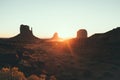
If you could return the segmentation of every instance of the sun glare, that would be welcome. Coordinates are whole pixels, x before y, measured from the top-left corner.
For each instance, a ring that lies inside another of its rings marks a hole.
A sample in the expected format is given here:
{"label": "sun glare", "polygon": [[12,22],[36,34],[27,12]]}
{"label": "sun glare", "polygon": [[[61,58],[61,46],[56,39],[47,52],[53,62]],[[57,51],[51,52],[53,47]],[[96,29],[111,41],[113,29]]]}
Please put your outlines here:
{"label": "sun glare", "polygon": [[59,37],[63,39],[64,40],[69,39],[74,37],[74,35],[65,33],[61,33],[63,34],[59,34]]}

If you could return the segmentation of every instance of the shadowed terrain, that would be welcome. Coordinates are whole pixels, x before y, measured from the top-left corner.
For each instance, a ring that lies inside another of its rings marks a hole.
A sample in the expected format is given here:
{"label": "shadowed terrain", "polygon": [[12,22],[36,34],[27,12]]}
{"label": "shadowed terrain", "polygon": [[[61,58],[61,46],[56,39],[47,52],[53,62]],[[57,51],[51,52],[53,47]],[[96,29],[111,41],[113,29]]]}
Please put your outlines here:
{"label": "shadowed terrain", "polygon": [[[17,66],[24,72],[26,76],[28,76],[32,74],[36,74],[37,75],[41,74],[44,69],[48,75],[52,74],[56,75],[57,79],[60,80],[119,80],[120,76],[120,38],[119,33],[120,35],[120,29],[119,27],[109,31],[105,33],[96,34],[91,36],[92,37],[87,37],[87,31],[82,29],[77,32],[77,38],[74,38],[62,41],[52,41],[50,40],[54,38],[48,39],[41,39],[34,37],[31,31],[30,32],[27,26],[25,29],[20,32],[20,34],[12,38],[6,39],[1,39],[0,42],[0,54],[10,54],[19,50],[22,54],[20,62],[18,62],[16,66]],[[8,64],[11,65],[12,65],[12,63]],[[11,60],[14,61],[16,60]],[[0,60],[1,62],[1,58]]]}

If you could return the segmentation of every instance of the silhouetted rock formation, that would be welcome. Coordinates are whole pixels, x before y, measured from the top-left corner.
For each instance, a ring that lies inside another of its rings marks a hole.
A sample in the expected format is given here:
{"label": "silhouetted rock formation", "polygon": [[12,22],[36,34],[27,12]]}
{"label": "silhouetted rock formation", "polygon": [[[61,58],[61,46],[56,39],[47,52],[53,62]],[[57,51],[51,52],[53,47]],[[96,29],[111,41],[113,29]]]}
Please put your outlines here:
{"label": "silhouetted rock formation", "polygon": [[23,36],[27,36],[31,35],[29,36],[33,35],[32,31],[32,27],[31,30],[29,30],[29,26],[27,25],[22,25],[24,24],[20,25],[20,34]]}
{"label": "silhouetted rock formation", "polygon": [[98,43],[103,44],[111,44],[116,43],[116,44],[120,42],[120,35],[119,37],[120,31],[120,27],[119,27],[117,28],[116,28],[105,33],[94,34],[93,36],[89,37],[90,44],[91,43],[96,43],[94,44],[98,45]]}
{"label": "silhouetted rock formation", "polygon": [[115,42],[119,42],[120,40],[120,34],[119,36],[120,32],[120,27],[118,27],[114,29],[105,33],[103,37],[105,41],[110,43]]}
{"label": "silhouetted rock formation", "polygon": [[87,38],[87,31],[85,29],[81,29],[77,31],[77,39],[86,38]]}
{"label": "silhouetted rock formation", "polygon": [[61,39],[56,31],[53,36],[50,40],[51,41],[61,41],[62,39],[62,37]]}
{"label": "silhouetted rock formation", "polygon": [[16,36],[8,39],[11,41],[16,42],[20,42],[27,43],[34,42],[38,40],[40,40],[40,39],[34,36],[32,32],[32,27],[31,29],[31,30],[30,30],[28,25],[22,25],[24,24],[20,25],[20,34],[19,34]]}
{"label": "silhouetted rock formation", "polygon": [[52,38],[54,40],[60,39],[59,38],[58,33],[56,32],[55,32]]}

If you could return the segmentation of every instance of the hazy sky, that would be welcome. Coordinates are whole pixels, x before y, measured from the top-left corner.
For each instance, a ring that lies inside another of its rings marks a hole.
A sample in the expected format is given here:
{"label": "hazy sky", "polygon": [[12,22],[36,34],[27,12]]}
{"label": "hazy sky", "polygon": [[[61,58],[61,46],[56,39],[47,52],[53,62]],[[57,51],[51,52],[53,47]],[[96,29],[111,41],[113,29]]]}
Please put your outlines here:
{"label": "hazy sky", "polygon": [[77,30],[85,28],[88,32],[89,36],[95,33],[100,33],[108,31],[119,26],[120,26],[120,0],[0,0],[0,37],[10,37],[14,36],[19,33],[19,30],[20,24],[24,24],[28,25],[33,28],[34,35],[41,38],[52,37],[52,36],[54,32],[58,32],[59,36],[64,37],[75,37],[76,35]]}

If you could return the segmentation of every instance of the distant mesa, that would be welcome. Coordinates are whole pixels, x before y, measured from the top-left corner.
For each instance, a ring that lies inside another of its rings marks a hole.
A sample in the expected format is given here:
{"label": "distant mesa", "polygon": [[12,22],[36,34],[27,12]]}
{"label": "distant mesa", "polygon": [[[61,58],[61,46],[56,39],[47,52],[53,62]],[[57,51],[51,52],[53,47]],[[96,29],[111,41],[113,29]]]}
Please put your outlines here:
{"label": "distant mesa", "polygon": [[20,34],[24,36],[29,35],[31,36],[32,34],[33,36],[32,29],[31,27],[31,30],[30,30],[28,25],[22,25],[24,24],[20,25]]}
{"label": "distant mesa", "polygon": [[118,28],[115,28],[112,30],[105,33],[104,34],[104,40],[106,40],[106,42],[111,42],[109,43],[114,42],[119,42],[120,40],[120,27],[116,27]]}
{"label": "distant mesa", "polygon": [[87,30],[83,29],[81,29],[77,31],[77,39],[82,39],[85,38],[83,39],[87,38]]}
{"label": "distant mesa", "polygon": [[[41,41],[39,42],[44,41],[49,41],[47,42],[52,41],[64,41],[64,39],[60,38],[57,32],[54,33],[52,38],[46,39],[40,39],[33,35],[33,32],[32,28],[31,28],[27,25],[21,24],[20,27],[20,33],[17,35],[13,37],[9,38],[0,38],[0,43],[5,43],[9,42],[8,43],[12,42],[21,43],[30,43],[38,41],[38,42]],[[90,37],[88,37],[88,34],[86,29],[81,29],[77,31],[76,38],[72,38],[70,39],[76,40],[80,41],[78,40],[83,40],[87,39],[85,40],[89,39],[87,40],[92,41],[95,43],[96,41],[96,43],[101,42],[105,42],[105,41],[110,43],[113,42],[119,42],[120,40],[120,35],[119,37],[120,31],[120,27],[118,27],[114,29],[105,33],[101,33],[93,35]]]}
{"label": "distant mesa", "polygon": [[56,31],[53,35],[53,37],[49,40],[52,41],[62,41],[63,39],[59,37],[58,33]]}
{"label": "distant mesa", "polygon": [[59,38],[58,33],[56,32],[55,32],[52,38],[54,40],[60,39]]}
{"label": "distant mesa", "polygon": [[92,42],[97,44],[101,42],[102,43],[115,43],[119,44],[120,38],[120,34],[119,36],[120,32],[120,27],[118,27],[105,33],[97,33],[93,35],[90,37],[89,38],[90,41],[94,41]]}
{"label": "distant mesa", "polygon": [[34,36],[32,30],[32,27],[31,29],[31,30],[30,30],[28,25],[22,25],[24,24],[20,25],[20,33],[17,35],[8,39],[11,41],[17,42],[15,41],[20,42],[29,42],[27,43],[32,42],[33,42],[37,40],[41,40],[40,39]]}

